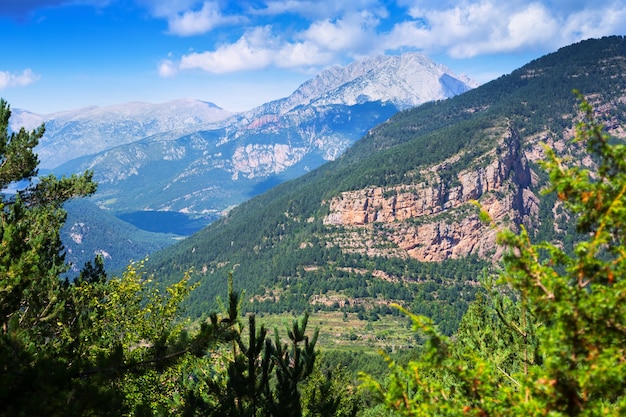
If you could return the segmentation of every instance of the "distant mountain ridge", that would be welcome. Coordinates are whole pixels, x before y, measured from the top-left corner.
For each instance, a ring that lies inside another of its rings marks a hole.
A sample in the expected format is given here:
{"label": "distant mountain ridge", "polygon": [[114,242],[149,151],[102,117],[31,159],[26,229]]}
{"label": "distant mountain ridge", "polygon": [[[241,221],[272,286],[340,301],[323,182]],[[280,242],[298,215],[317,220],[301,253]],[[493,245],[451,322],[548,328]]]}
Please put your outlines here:
{"label": "distant mountain ridge", "polygon": [[92,154],[151,136],[158,133],[169,132],[180,135],[197,129],[204,124],[221,120],[233,114],[217,106],[213,103],[190,99],[180,99],[164,103],[157,104],[133,102],[103,107],[93,106],[45,115],[41,115],[18,109],[12,109],[11,128],[16,129],[23,126],[30,130],[45,122],[46,132],[36,150],[39,156],[41,168],[52,169],[65,162],[85,155]]}
{"label": "distant mountain ridge", "polygon": [[40,115],[20,109],[12,109],[11,127],[32,129],[45,122],[46,133],[37,149],[43,172],[50,171],[58,175],[93,170],[100,189],[90,201],[109,211],[101,216],[94,214],[95,206],[84,204],[68,205],[69,215],[64,239],[72,265],[79,267],[99,253],[104,255],[107,268],[120,269],[130,258],[135,259],[173,242],[172,235],[139,234],[133,227],[122,228],[118,219],[126,220],[147,231],[158,220],[163,229],[175,234],[197,229],[202,222],[208,223],[232,207],[290,178],[294,178],[338,157],[367,131],[399,111],[427,101],[444,99],[471,89],[476,84],[420,54],[410,53],[399,56],[384,56],[365,59],[346,66],[329,68],[303,84],[289,96],[241,113],[232,113],[209,102],[186,99],[157,104],[135,102],[103,107],[94,106],[47,115]]}
{"label": "distant mountain ridge", "polygon": [[[238,113],[209,122],[193,119],[193,123],[183,129],[163,131],[68,161],[54,170],[61,174],[93,170],[101,188],[92,200],[102,207],[117,213],[127,213],[142,210],[175,211],[196,214],[219,213],[246,200],[273,185],[306,173],[327,161],[335,159],[366,132],[398,111],[429,101],[445,99],[470,89],[473,83],[421,54],[412,53],[399,56],[388,56],[362,60],[347,66],[330,68],[302,85],[289,97],[273,101],[246,112]],[[79,144],[78,139],[66,140],[64,134],[53,122],[50,137],[45,146],[60,142]],[[96,118],[84,123],[90,129],[107,122],[107,118],[96,113]],[[81,125],[73,125],[72,136],[78,135]],[[83,130],[81,138],[89,137],[89,130]],[[106,125],[111,133],[115,130],[113,125]],[[180,113],[178,121],[186,119]],[[125,127],[126,119],[118,123]]]}

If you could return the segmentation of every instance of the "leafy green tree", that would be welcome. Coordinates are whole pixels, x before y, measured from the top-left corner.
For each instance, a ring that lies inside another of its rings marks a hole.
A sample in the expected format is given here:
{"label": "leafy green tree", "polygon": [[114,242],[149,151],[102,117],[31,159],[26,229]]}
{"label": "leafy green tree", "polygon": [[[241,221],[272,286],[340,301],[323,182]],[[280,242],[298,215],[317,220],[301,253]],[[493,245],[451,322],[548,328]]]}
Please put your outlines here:
{"label": "leafy green tree", "polygon": [[257,328],[256,323],[256,315],[248,315],[247,344],[242,333],[243,328],[240,328],[240,333],[233,343],[232,359],[228,365],[227,371],[228,379],[222,392],[217,395],[221,398],[215,414],[227,416],[256,416],[268,412],[268,397],[270,393],[270,357],[265,353],[267,331],[263,325]]}
{"label": "leafy green tree", "polygon": [[[248,344],[243,339],[243,327],[238,326],[240,299],[229,280],[228,304],[223,314],[212,313],[192,335],[188,332],[189,323],[181,319],[180,305],[193,289],[189,275],[164,288],[156,284],[152,276],[145,273],[144,262],[131,264],[121,276],[107,277],[101,257],[87,263],[76,280],[61,279],[67,270],[59,232],[65,220],[64,203],[72,198],[90,195],[97,190],[91,173],[59,179],[53,176],[37,178],[37,158],[33,150],[44,133],[44,127],[31,131],[7,132],[11,108],[0,99],[0,190],[25,180],[17,195],[0,197],[0,397],[0,415],[13,416],[49,415],[138,416],[174,415],[302,416],[301,386],[313,371],[316,354],[317,329],[311,340],[306,333],[308,314],[297,320],[287,331],[289,342],[283,343],[277,330],[272,340],[263,326],[257,330],[255,316],[249,317]],[[326,410],[336,404],[322,397],[319,409]],[[323,385],[324,394],[331,385]]]}
{"label": "leafy green tree", "polygon": [[356,386],[344,369],[338,367],[333,370],[322,371],[317,367],[302,390],[303,414],[306,417],[355,417],[363,406],[363,401],[356,391]]}
{"label": "leafy green tree", "polygon": [[501,286],[494,288],[486,277],[483,283],[487,289],[492,289],[488,294],[480,293],[464,315],[457,332],[454,336],[451,346],[451,353],[453,357],[463,360],[471,366],[476,356],[488,361],[497,370],[501,377],[497,384],[507,384],[520,385],[511,375],[520,374],[527,375],[531,367],[540,364],[541,356],[537,353],[536,320],[531,316],[525,301],[513,301],[514,297]]}
{"label": "leafy green tree", "polygon": [[[460,355],[454,353],[454,342],[438,333],[430,320],[409,313],[415,330],[422,332],[426,340],[421,358],[404,367],[390,362],[389,383],[385,385],[363,374],[364,386],[377,393],[387,408],[406,416],[468,415],[581,416],[624,415],[626,411],[626,306],[624,302],[626,291],[626,146],[612,141],[595,119],[591,106],[582,99],[581,108],[584,118],[577,126],[575,140],[584,144],[598,165],[592,172],[558,156],[546,147],[547,160],[542,164],[549,174],[551,183],[549,191],[554,192],[576,218],[577,231],[586,238],[575,245],[571,254],[557,244],[545,242],[533,245],[524,227],[518,234],[506,230],[499,234],[499,243],[508,248],[500,278],[501,290],[506,291],[512,288],[517,294],[517,322],[495,308],[488,314],[477,312],[478,306],[469,311],[474,317],[473,325],[483,333],[477,340],[487,341],[486,329],[491,327],[498,330],[490,340],[490,349],[497,347],[499,338],[523,340],[505,376],[498,355],[488,354],[480,349]],[[482,326],[474,320],[478,317],[491,317],[499,314],[501,324],[494,327],[492,322]],[[459,340],[472,340],[463,329]],[[521,326],[523,320],[532,320],[533,325]],[[534,351],[532,362],[529,347]]]}
{"label": "leafy green tree", "polygon": [[299,384],[313,372],[316,354],[315,347],[320,329],[316,329],[312,339],[305,333],[308,321],[308,313],[306,312],[299,320],[294,320],[291,329],[287,329],[289,343],[282,343],[277,328],[275,332],[275,338],[273,344],[269,339],[266,343],[267,351],[271,356],[276,368],[276,394],[271,402],[271,408],[274,416],[289,416],[298,417],[302,415],[301,397],[299,388]]}

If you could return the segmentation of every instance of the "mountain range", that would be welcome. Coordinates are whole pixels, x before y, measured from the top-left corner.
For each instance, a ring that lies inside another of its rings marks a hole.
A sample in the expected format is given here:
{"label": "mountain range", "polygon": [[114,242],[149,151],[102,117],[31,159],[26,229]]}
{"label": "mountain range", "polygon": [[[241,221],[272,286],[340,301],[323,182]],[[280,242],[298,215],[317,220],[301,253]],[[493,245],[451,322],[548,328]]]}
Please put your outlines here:
{"label": "mountain range", "polygon": [[41,115],[18,109],[13,110],[10,125],[14,130],[22,126],[31,130],[45,122],[46,132],[36,149],[40,160],[40,168],[51,170],[64,163],[79,157],[99,152],[136,141],[160,133],[169,132],[173,135],[180,135],[197,130],[199,126],[226,118],[232,114],[212,103],[189,99],[182,99],[160,104],[134,102],[100,108],[95,106],[45,115]]}
{"label": "mountain range", "polygon": [[553,195],[542,195],[548,179],[540,166],[545,144],[570,161],[593,168],[593,159],[584,156],[584,145],[571,142],[580,115],[574,89],[579,90],[591,103],[615,140],[626,139],[626,41],[622,36],[583,41],[536,60],[503,77],[449,99],[427,103],[398,113],[370,131],[338,158],[298,178],[282,184],[233,208],[228,214],[192,236],[151,256],[150,266],[157,277],[167,283],[180,278],[184,271],[192,270],[198,286],[188,304],[189,314],[201,316],[214,307],[212,300],[226,292],[228,277],[232,272],[236,288],[246,290],[247,310],[266,312],[300,311],[313,309],[388,313],[392,300],[436,320],[444,332],[452,333],[469,302],[480,288],[479,279],[490,275],[503,250],[495,244],[496,229],[482,223],[473,202],[478,201],[498,226],[518,230],[523,224],[535,240],[560,241],[566,250],[576,238],[576,230],[562,202]]}
{"label": "mountain range", "polygon": [[397,55],[361,60],[346,67],[329,68],[301,86],[289,97],[268,103],[246,112],[231,114],[211,104],[188,100],[151,106],[139,103],[62,113],[46,121],[47,132],[38,150],[43,167],[50,167],[55,174],[66,174],[92,170],[100,189],[91,201],[115,214],[142,211],[173,211],[200,215],[220,213],[282,181],[296,177],[336,158],[367,131],[398,111],[429,101],[443,99],[466,91],[474,85],[466,78],[456,76],[448,69],[419,54]]}
{"label": "mountain range", "polygon": [[[172,242],[171,234],[191,234],[240,203],[286,180],[297,177],[339,156],[367,131],[397,112],[429,101],[445,99],[475,87],[475,83],[420,54],[410,53],[397,56],[383,56],[359,61],[345,67],[331,67],[303,84],[288,97],[270,102],[246,112],[232,113],[212,103],[186,99],[159,104],[133,102],[107,107],[90,107],[41,116],[24,110],[14,110],[10,125],[15,129],[21,126],[31,129],[45,122],[46,132],[37,149],[43,171],[63,175],[92,170],[99,185],[98,191],[89,201],[104,211],[100,219],[110,219],[113,223],[110,229],[120,231],[120,235],[95,232],[104,230],[103,226],[84,227],[93,216],[94,206],[70,206],[65,242],[74,265],[82,265],[95,253],[108,253],[107,266],[117,270],[136,257],[137,253],[121,256],[123,248],[113,249],[117,242],[141,242],[132,227],[128,227],[131,236],[126,236],[111,215],[147,231],[165,234],[149,237],[149,241]],[[68,238],[70,229],[83,229],[80,242]],[[152,244],[143,249],[146,254],[155,249]]]}

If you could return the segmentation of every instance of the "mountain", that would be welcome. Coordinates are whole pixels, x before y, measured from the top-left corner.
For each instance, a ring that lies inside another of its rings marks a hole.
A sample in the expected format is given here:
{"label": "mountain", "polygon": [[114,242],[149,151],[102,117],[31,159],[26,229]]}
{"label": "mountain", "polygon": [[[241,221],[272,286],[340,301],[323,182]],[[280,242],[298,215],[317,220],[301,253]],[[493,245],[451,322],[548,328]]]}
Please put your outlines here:
{"label": "mountain", "polygon": [[457,95],[477,86],[476,82],[463,75],[456,75],[448,68],[419,53],[408,53],[398,56],[380,56],[357,61],[345,67],[334,66],[322,72],[312,79],[304,83],[290,96],[261,106],[247,113],[248,118],[264,114],[283,114],[299,106],[312,105],[316,107],[335,104],[346,105],[353,105],[366,102],[382,102],[392,104],[400,109],[406,109],[430,101],[443,99]]}
{"label": "mountain", "polygon": [[[156,133],[131,142],[106,147],[102,151],[78,157],[55,168],[53,172],[63,174],[93,170],[100,190],[91,200],[99,206],[119,215],[144,211],[164,211],[188,213],[195,216],[219,214],[283,181],[297,177],[337,157],[366,132],[400,110],[429,101],[444,99],[469,90],[474,84],[418,53],[362,60],[345,67],[332,67],[301,86],[290,96],[214,122],[190,126],[186,132],[179,130]],[[80,131],[82,136],[98,124],[97,115]],[[58,129],[53,123],[51,130],[56,139],[48,143],[59,141]],[[66,143],[80,144],[72,136]]]}
{"label": "mountain", "polygon": [[180,135],[196,130],[204,124],[224,119],[232,114],[212,103],[189,99],[182,99],[159,104],[134,102],[100,108],[95,106],[46,115],[40,115],[18,109],[12,109],[11,128],[16,129],[23,126],[30,130],[45,122],[46,132],[36,150],[40,160],[40,168],[52,169],[72,159],[130,143],[158,133],[170,132],[174,135]]}
{"label": "mountain", "polygon": [[226,291],[228,275],[233,272],[236,289],[245,290],[249,311],[283,312],[316,309],[388,313],[391,300],[404,305],[417,313],[431,316],[445,333],[453,332],[466,307],[479,289],[478,280],[489,273],[502,251],[495,243],[495,230],[481,222],[472,201],[478,201],[499,226],[516,229],[524,225],[536,240],[560,241],[567,250],[577,234],[562,204],[554,195],[542,195],[547,179],[539,164],[544,154],[542,143],[550,145],[557,153],[592,168],[594,160],[584,156],[584,146],[571,142],[579,115],[573,89],[577,89],[589,99],[615,140],[626,139],[626,40],[622,36],[583,41],[542,57],[501,78],[448,100],[429,103],[401,112],[370,131],[340,157],[303,176],[280,185],[232,209],[228,215],[176,245],[152,255],[150,266],[164,283],[180,278],[183,272],[192,269],[199,286],[192,295],[187,311],[200,317],[213,307],[212,300]]}

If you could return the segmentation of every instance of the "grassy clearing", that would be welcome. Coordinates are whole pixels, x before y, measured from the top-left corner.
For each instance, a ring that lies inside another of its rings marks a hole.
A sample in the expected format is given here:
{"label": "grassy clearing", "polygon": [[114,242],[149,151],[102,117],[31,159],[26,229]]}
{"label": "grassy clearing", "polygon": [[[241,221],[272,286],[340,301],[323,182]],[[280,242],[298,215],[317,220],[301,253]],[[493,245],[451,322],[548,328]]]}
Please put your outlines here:
{"label": "grassy clearing", "polygon": [[[311,336],[316,327],[320,329],[318,348],[326,350],[367,351],[376,352],[382,349],[391,352],[414,345],[413,333],[408,325],[408,319],[403,316],[382,316],[377,321],[359,320],[356,313],[328,312],[315,312],[310,314],[307,332]],[[273,336],[273,329],[277,327],[281,338],[286,339],[287,335],[286,327],[291,328],[293,320],[298,317],[291,314],[257,314],[257,323],[262,324],[270,330],[269,334]]]}

